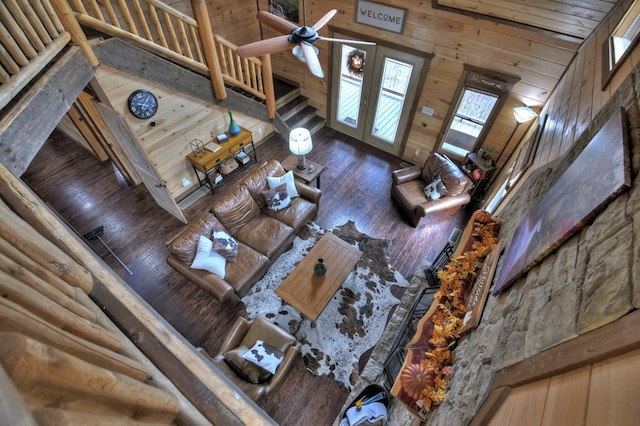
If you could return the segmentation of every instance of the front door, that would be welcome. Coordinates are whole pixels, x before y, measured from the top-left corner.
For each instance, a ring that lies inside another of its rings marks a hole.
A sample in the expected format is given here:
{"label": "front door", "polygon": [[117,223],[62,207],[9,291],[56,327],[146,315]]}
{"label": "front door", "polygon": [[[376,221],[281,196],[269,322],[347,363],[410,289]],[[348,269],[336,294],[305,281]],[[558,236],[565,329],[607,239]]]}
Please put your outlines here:
{"label": "front door", "polygon": [[332,86],[330,126],[348,135],[396,155],[400,154],[409,121],[412,116],[412,110],[425,63],[425,58],[379,45],[373,46],[345,43],[334,44],[332,63]]}

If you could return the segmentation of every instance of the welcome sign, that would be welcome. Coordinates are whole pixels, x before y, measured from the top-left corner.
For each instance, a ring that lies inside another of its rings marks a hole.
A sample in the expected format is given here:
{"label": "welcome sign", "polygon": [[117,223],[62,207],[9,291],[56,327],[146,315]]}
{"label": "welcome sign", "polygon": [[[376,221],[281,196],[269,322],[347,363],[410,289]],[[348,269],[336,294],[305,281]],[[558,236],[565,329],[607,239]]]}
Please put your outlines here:
{"label": "welcome sign", "polygon": [[406,16],[406,9],[396,8],[381,4],[364,0],[359,0],[357,4],[356,17],[356,22],[382,29],[402,34]]}

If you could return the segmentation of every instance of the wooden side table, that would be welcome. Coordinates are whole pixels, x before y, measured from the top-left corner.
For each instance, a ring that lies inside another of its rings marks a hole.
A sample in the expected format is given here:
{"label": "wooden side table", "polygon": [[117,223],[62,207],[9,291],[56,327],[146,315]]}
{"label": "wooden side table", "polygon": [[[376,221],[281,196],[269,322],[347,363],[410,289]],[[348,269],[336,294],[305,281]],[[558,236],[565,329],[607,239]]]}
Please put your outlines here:
{"label": "wooden side table", "polygon": [[315,180],[317,188],[320,189],[321,179],[320,181],[321,174],[326,167],[307,159],[306,160],[307,168],[302,170],[297,168],[298,160],[298,156],[293,154],[292,154],[280,163],[286,171],[293,171],[294,176],[306,183],[309,184]]}
{"label": "wooden side table", "polygon": [[[250,159],[257,163],[257,157],[251,131],[243,128],[238,135],[232,136],[229,135],[229,141],[220,144],[212,140],[213,146],[217,148],[214,152],[205,149],[203,155],[199,156],[192,152],[186,156],[191,164],[200,186],[208,185],[213,194],[215,184],[210,180],[209,175],[217,169],[218,165],[228,158],[232,157],[239,152],[243,151],[249,155]],[[251,153],[244,151],[250,144]]]}

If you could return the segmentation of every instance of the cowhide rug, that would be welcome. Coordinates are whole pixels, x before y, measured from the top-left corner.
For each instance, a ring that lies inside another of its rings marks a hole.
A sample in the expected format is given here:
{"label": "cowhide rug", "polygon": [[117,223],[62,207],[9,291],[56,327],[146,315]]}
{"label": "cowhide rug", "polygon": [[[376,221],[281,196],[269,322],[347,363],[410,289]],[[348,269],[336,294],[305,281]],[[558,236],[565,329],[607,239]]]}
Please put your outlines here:
{"label": "cowhide rug", "polygon": [[349,390],[358,378],[358,362],[362,354],[374,346],[382,335],[390,312],[400,301],[393,293],[400,294],[409,283],[402,275],[390,267],[388,254],[389,240],[372,238],[357,230],[354,222],[350,221],[344,225],[336,227],[332,232],[337,236],[359,248],[364,253],[355,268],[318,318],[314,329],[311,323],[292,307],[283,302],[275,293],[275,289],[302,259],[326,231],[312,223],[308,224],[311,237],[305,240],[296,236],[292,249],[280,256],[265,275],[242,300],[246,307],[248,318],[262,316],[296,336],[301,343],[303,359],[307,369],[317,375],[328,375]]}

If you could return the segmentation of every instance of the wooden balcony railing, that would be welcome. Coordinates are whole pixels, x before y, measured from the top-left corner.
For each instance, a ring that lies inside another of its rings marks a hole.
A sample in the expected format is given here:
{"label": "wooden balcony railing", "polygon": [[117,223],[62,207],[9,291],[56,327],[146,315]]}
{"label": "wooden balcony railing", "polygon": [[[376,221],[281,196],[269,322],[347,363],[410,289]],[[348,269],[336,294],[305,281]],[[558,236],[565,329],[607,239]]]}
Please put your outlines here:
{"label": "wooden balcony railing", "polygon": [[237,46],[221,37],[212,33],[204,0],[191,0],[195,19],[157,0],[25,0],[0,2],[0,45],[6,50],[0,53],[0,108],[4,107],[71,41],[80,46],[92,65],[97,65],[96,59],[82,32],[80,24],[128,41],[173,62],[210,76],[217,99],[223,99],[227,96],[224,82],[239,88],[266,102],[269,117],[275,117],[275,104],[270,57],[256,58],[240,58],[236,52]]}
{"label": "wooden balcony railing", "polygon": [[191,0],[196,18],[188,16],[157,0],[68,0],[79,23],[110,35],[124,39],[169,60],[187,67],[198,72],[210,75],[217,95],[221,99],[226,96],[219,93],[224,90],[222,82],[216,87],[217,79],[239,87],[258,98],[266,101],[269,116],[274,117],[275,107],[270,61],[270,57],[241,59],[236,52],[237,46],[220,36],[213,36],[203,0]]}
{"label": "wooden balcony railing", "polygon": [[54,10],[49,0],[29,1],[0,1],[0,24],[2,28],[0,32],[0,45],[4,47],[4,51],[0,53],[0,109],[4,108],[66,45],[71,39]]}

